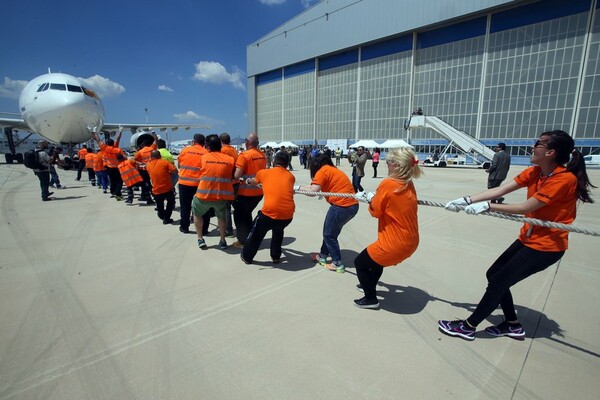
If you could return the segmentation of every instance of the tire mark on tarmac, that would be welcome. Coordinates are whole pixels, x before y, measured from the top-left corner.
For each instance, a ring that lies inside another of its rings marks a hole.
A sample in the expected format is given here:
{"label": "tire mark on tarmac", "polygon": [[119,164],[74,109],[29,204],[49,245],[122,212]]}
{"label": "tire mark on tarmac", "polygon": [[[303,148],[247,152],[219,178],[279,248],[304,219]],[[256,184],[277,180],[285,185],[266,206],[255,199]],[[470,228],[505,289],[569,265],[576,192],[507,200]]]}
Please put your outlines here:
{"label": "tire mark on tarmac", "polygon": [[[0,393],[0,397],[5,398],[16,396],[30,390],[37,390],[33,397],[39,399],[51,397],[61,381],[57,378],[80,370],[81,359],[85,359],[84,352],[94,349],[101,349],[94,354],[106,354],[107,346],[99,334],[101,330],[95,324],[70,283],[63,274],[65,267],[61,260],[68,257],[68,245],[62,250],[59,258],[54,259],[39,246],[30,246],[34,239],[17,213],[10,211],[15,209],[15,198],[18,188],[13,188],[3,195],[1,210],[2,216],[9,224],[9,229],[36,276],[43,292],[36,297],[29,310],[35,310],[50,305],[56,316],[56,322],[54,328],[61,331],[61,336],[71,361],[58,368],[30,377],[31,372],[35,370],[35,364],[40,361],[44,362],[40,355],[9,384]],[[78,374],[78,380],[87,391],[88,397],[102,399],[111,397],[116,390],[124,397],[133,398],[133,393],[119,366],[114,359],[108,359],[106,363],[95,363],[93,372]],[[9,348],[27,348],[27,343],[17,344],[28,337],[27,332],[23,332],[26,322],[33,317],[30,311],[23,319],[20,330],[15,336]],[[49,352],[52,347],[61,344],[56,342],[48,345],[42,354]],[[114,383],[109,387],[101,382],[100,377]],[[80,223],[75,231],[82,234]],[[2,365],[5,369],[10,367],[8,361]],[[71,321],[78,321],[74,325]]]}

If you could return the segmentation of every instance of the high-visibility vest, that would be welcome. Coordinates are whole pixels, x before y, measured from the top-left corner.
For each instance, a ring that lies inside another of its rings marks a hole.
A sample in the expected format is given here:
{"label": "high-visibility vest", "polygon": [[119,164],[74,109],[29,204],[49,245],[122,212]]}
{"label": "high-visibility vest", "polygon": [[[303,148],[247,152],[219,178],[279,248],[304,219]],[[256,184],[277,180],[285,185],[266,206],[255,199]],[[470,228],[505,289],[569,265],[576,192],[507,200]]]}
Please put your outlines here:
{"label": "high-visibility vest", "polygon": [[178,183],[181,185],[197,187],[200,181],[200,173],[202,165],[202,156],[209,152],[203,147],[199,145],[192,145],[184,148],[178,157],[179,173],[179,178]]}
{"label": "high-visibility vest", "polygon": [[137,183],[144,181],[138,170],[134,164],[128,160],[121,162],[118,166],[118,168],[124,183],[127,187],[131,187]]}
{"label": "high-visibility vest", "polygon": [[232,179],[234,165],[232,157],[219,152],[210,152],[202,157],[202,168],[200,177],[200,181],[197,188],[196,197],[202,200],[214,201],[221,200],[234,200],[234,193]]}
{"label": "high-visibility vest", "polygon": [[152,146],[146,146],[139,150],[135,155],[135,160],[139,163],[137,167],[141,170],[146,170],[146,164],[151,161],[151,153],[152,151],[157,149],[157,145],[155,144],[150,145]]}
{"label": "high-visibility vest", "polygon": [[108,168],[118,168],[119,162],[117,158],[117,154],[122,154],[122,150],[120,148],[113,146],[109,146],[105,144],[101,144],[101,149],[104,154],[105,160],[105,166]]}
{"label": "high-visibility vest", "polygon": [[104,157],[103,152],[99,152],[95,154],[94,161],[94,171],[103,171],[104,169],[104,163],[103,159]]}
{"label": "high-visibility vest", "polygon": [[88,154],[87,148],[82,148],[78,150],[78,156],[79,160],[84,160],[86,155]]}
{"label": "high-visibility vest", "polygon": [[259,196],[263,195],[262,187],[249,185],[245,183],[246,179],[255,177],[258,171],[266,168],[266,157],[261,151],[255,148],[253,148],[243,152],[239,155],[237,165],[240,165],[240,159],[244,159],[245,162],[242,169],[241,181],[238,190],[238,195],[247,196]]}
{"label": "high-visibility vest", "polygon": [[85,157],[85,168],[88,169],[93,169],[94,164],[94,160],[95,156],[94,153],[87,153]]}

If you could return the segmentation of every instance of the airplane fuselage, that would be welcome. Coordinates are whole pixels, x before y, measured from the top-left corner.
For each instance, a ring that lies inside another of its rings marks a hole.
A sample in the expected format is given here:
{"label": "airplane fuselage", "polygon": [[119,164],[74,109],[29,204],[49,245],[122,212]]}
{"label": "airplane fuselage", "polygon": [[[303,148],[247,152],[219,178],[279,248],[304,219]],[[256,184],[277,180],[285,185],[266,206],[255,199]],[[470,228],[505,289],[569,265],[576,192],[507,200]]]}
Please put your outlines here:
{"label": "airplane fuselage", "polygon": [[103,104],[97,94],[92,90],[84,86],[80,80],[70,75],[61,73],[50,73],[38,77],[30,81],[22,91],[19,101],[19,107],[23,119],[32,131],[55,143],[80,143],[91,139],[91,131],[100,131],[105,121]]}

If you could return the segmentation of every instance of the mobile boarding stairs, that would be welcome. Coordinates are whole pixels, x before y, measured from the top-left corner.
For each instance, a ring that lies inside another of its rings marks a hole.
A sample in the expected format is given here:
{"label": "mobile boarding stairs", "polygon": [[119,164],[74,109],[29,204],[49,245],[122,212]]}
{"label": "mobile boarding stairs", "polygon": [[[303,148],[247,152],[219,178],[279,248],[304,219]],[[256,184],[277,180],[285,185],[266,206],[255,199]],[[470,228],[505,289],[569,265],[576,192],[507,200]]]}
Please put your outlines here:
{"label": "mobile boarding stairs", "polygon": [[[438,133],[449,141],[448,145],[444,149],[436,160],[428,160],[433,166],[445,167],[449,165],[456,165],[465,166],[469,165],[487,169],[495,153],[494,151],[478,140],[466,133],[457,129],[443,120],[435,116],[417,115],[412,115],[405,126],[406,129],[417,128],[425,128],[430,129]],[[446,153],[453,148],[457,150],[464,155],[464,157],[448,158]]]}

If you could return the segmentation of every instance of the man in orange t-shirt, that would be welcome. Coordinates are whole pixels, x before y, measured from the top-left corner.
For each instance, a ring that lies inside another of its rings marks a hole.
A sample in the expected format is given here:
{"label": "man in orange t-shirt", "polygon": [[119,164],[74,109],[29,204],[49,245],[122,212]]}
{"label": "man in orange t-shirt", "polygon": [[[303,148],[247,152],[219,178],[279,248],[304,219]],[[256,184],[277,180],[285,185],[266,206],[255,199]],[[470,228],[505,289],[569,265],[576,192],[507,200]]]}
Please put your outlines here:
{"label": "man in orange t-shirt", "polygon": [[[177,168],[169,162],[161,158],[161,153],[157,150],[151,151],[151,160],[146,165],[146,169],[150,177],[152,184],[152,192],[156,201],[157,215],[162,220],[165,225],[174,221],[171,218],[172,212],[175,206],[175,196],[172,183],[171,174],[177,174]],[[166,200],[166,209],[165,207]]]}
{"label": "man in orange t-shirt", "polygon": [[266,168],[266,156],[258,149],[259,140],[256,134],[252,133],[247,136],[245,141],[246,151],[240,154],[237,160],[234,176],[235,180],[241,180],[233,206],[234,208],[233,216],[236,228],[236,235],[238,240],[232,245],[239,248],[244,246],[247,237],[252,225],[252,213],[263,198],[263,192],[260,187],[248,185],[245,182],[250,178],[254,178],[258,171]]}
{"label": "man in orange t-shirt", "polygon": [[157,150],[157,145],[158,137],[156,133],[152,131],[152,138],[145,134],[140,149],[135,154],[134,158],[138,163],[138,170],[144,181],[145,185],[141,187],[142,191],[140,197],[141,200],[146,200],[147,204],[155,204],[150,193],[152,188],[152,183],[149,175],[146,166],[151,160],[151,155],[152,151]]}
{"label": "man in orange t-shirt", "polygon": [[88,152],[87,145],[84,144],[78,151],[78,160],[79,160],[78,164],[78,168],[76,181],[80,181],[83,169],[84,169],[85,165],[85,157]]}
{"label": "man in orange t-shirt", "polygon": [[288,170],[291,156],[286,152],[278,152],[274,158],[274,167],[270,169],[263,169],[258,171],[255,177],[246,179],[246,184],[253,186],[262,184],[264,196],[264,203],[262,208],[255,219],[241,254],[242,261],[249,265],[252,261],[267,232],[271,230],[272,234],[270,249],[270,255],[273,263],[279,263],[282,251],[281,247],[284,235],[284,229],[291,223],[295,209],[294,197],[294,189],[295,177]]}
{"label": "man in orange t-shirt", "polygon": [[96,182],[94,168],[94,161],[95,157],[94,153],[90,151],[85,156],[85,168],[88,172],[88,178],[92,185],[92,186],[96,186]]}

